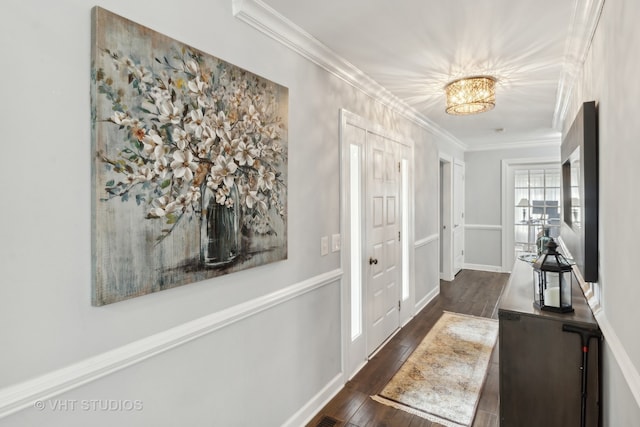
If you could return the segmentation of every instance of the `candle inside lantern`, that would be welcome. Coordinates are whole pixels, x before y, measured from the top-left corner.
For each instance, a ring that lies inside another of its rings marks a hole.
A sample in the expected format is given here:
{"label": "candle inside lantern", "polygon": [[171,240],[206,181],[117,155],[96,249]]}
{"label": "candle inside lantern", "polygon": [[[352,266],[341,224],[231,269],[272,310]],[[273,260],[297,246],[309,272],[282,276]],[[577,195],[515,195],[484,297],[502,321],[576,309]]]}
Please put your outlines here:
{"label": "candle inside lantern", "polygon": [[547,288],[544,292],[544,305],[556,307],[560,307],[560,287],[553,287]]}

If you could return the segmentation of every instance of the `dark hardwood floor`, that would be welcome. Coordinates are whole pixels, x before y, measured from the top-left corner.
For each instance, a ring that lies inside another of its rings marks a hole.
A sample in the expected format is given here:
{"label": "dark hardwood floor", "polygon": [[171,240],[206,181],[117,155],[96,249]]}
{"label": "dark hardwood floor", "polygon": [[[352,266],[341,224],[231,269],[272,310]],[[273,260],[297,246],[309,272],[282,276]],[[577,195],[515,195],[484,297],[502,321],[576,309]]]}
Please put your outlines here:
{"label": "dark hardwood floor", "polygon": [[[311,421],[306,427],[329,426],[362,427],[433,427],[441,425],[403,411],[386,406],[372,400],[370,396],[380,392],[386,384],[426,335],[444,311],[456,312],[497,319],[497,304],[508,279],[509,274],[462,270],[452,282],[440,281],[440,294],[395,335],[369,362]],[[499,403],[498,364],[497,344],[491,359],[487,377],[482,392],[473,426],[478,427],[498,426]],[[338,422],[330,422],[324,417],[330,417]]]}

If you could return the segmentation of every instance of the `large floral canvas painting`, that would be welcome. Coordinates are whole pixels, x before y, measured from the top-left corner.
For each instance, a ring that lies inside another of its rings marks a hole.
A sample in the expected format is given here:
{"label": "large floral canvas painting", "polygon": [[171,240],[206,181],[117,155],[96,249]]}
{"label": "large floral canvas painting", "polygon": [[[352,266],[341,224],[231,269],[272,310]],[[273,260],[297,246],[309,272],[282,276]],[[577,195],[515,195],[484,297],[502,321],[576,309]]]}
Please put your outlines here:
{"label": "large floral canvas painting", "polygon": [[285,259],[287,255],[287,136],[288,92],[286,88],[96,6],[93,11],[92,68],[91,72],[93,169],[93,305],[102,305]]}

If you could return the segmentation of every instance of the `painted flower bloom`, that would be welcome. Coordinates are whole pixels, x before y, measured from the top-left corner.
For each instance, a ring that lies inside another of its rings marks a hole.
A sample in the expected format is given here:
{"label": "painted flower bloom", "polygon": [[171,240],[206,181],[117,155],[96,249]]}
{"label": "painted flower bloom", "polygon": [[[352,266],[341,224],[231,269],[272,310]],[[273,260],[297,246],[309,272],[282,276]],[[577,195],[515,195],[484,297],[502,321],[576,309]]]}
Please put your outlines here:
{"label": "painted flower bloom", "polygon": [[244,117],[244,120],[249,123],[252,127],[259,126],[261,122],[260,112],[256,109],[254,105],[250,105],[247,113]]}
{"label": "painted flower bloom", "polygon": [[187,129],[194,134],[197,139],[201,138],[206,125],[202,111],[199,109],[191,110],[190,116],[191,120],[189,124],[187,125]]}
{"label": "painted flower bloom", "polygon": [[197,76],[196,79],[191,80],[188,82],[188,86],[189,90],[195,94],[199,95],[203,95],[205,90],[207,86],[205,82],[201,80],[201,76]]}
{"label": "painted flower bloom", "polygon": [[181,121],[181,106],[178,102],[176,106],[170,100],[163,100],[157,104],[157,108],[159,113],[158,118],[161,123],[166,123],[179,124]]}
{"label": "painted flower bloom", "polygon": [[237,150],[234,157],[240,166],[246,165],[251,166],[254,164],[254,160],[258,155],[258,151],[252,143],[247,139],[249,138],[244,138],[244,140],[239,142],[237,146]]}
{"label": "painted flower bloom", "polygon": [[241,187],[240,191],[241,195],[243,204],[246,204],[247,207],[251,209],[258,203],[257,190],[251,190],[248,185],[245,185]]}
{"label": "painted flower bloom", "polygon": [[146,167],[141,167],[138,172],[138,179],[143,182],[150,181],[155,177],[155,172],[151,168],[144,166]]}
{"label": "painted flower bloom", "polygon": [[164,143],[161,137],[155,130],[151,130],[142,140],[144,146],[143,150],[145,154],[154,159],[158,159],[164,155]]}
{"label": "painted flower bloom", "polygon": [[258,169],[258,185],[260,189],[266,190],[270,190],[273,188],[276,181],[276,177],[274,172],[268,169],[261,165]]}
{"label": "painted flower bloom", "polygon": [[211,171],[213,178],[218,177],[222,178],[223,182],[227,187],[231,187],[235,180],[234,174],[238,168],[237,164],[232,159],[228,159],[220,154],[216,159]]}
{"label": "painted flower bloom", "polygon": [[230,195],[230,190],[227,186],[222,186],[217,189],[216,194],[216,202],[219,204],[225,204],[229,195]]}
{"label": "painted flower bloom", "polygon": [[163,196],[153,200],[152,205],[153,207],[148,211],[148,216],[153,217],[164,217],[168,213],[166,209],[169,202],[169,198],[167,196]]}
{"label": "painted flower bloom", "polygon": [[198,202],[201,196],[201,193],[199,188],[195,186],[190,186],[186,193],[186,198],[187,204],[191,204],[195,202]]}
{"label": "painted flower bloom", "polygon": [[126,126],[131,124],[131,119],[128,113],[120,111],[115,111],[111,119],[115,124]]}
{"label": "painted flower bloom", "polygon": [[168,162],[166,158],[164,156],[157,159],[154,164],[154,171],[156,175],[163,179],[166,177],[169,170],[168,166]]}
{"label": "painted flower bloom", "polygon": [[170,165],[173,171],[174,176],[178,178],[183,178],[188,181],[193,180],[193,173],[198,169],[198,165],[194,162],[194,158],[191,152],[189,151],[176,150],[173,154],[173,160]]}
{"label": "painted flower bloom", "polygon": [[185,150],[191,139],[189,134],[180,127],[173,128],[172,138],[179,150]]}
{"label": "painted flower bloom", "polygon": [[189,60],[185,62],[184,67],[185,71],[190,74],[195,75],[199,74],[200,69],[197,62],[193,60]]}

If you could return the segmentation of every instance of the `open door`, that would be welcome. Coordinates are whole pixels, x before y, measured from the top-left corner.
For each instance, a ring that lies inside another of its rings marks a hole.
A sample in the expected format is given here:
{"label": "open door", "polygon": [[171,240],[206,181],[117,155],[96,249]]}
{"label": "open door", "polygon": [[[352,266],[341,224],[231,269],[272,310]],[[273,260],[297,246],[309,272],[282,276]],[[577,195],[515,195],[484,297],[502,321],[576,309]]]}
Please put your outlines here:
{"label": "open door", "polygon": [[464,205],[464,163],[457,161],[453,163],[453,238],[453,275],[457,274],[463,268],[464,262],[464,228],[465,224]]}
{"label": "open door", "polygon": [[442,280],[450,281],[454,279],[453,266],[453,245],[452,241],[453,237],[452,229],[453,217],[452,211],[453,207],[453,165],[451,159],[441,157],[440,162],[440,171],[439,176],[440,186],[439,190],[440,216],[440,276]]}

